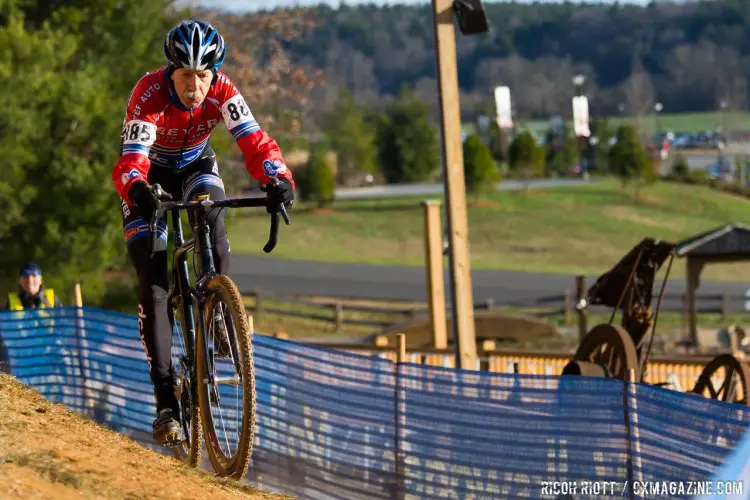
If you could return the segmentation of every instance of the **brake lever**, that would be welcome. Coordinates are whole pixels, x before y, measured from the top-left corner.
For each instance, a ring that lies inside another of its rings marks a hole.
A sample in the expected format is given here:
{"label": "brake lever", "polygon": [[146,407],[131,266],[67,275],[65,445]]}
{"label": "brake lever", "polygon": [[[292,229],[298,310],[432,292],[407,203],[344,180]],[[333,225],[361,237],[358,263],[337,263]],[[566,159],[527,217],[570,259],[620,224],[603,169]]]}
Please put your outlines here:
{"label": "brake lever", "polygon": [[280,209],[281,213],[286,225],[290,225],[290,220],[286,207],[284,203],[280,203]]}
{"label": "brake lever", "polygon": [[279,218],[278,213],[271,213],[271,222],[270,233],[268,241],[263,249],[265,253],[270,253],[275,247],[277,243],[279,224]]}

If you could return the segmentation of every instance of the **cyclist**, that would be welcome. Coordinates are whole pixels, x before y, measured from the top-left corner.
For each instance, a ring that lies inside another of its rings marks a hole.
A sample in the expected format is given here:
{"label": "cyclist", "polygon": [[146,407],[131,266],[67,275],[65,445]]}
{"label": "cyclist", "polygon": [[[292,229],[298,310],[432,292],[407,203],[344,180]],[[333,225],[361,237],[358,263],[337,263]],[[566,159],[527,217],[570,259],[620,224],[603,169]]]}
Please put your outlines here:
{"label": "cyclist", "polygon": [[[149,251],[149,220],[160,202],[149,186],[157,183],[174,198],[186,200],[203,199],[221,200],[226,198],[223,183],[209,139],[215,127],[222,119],[242,152],[248,173],[263,184],[267,195],[269,212],[279,211],[281,203],[290,208],[294,199],[295,183],[277,144],[259,125],[241,94],[229,78],[218,70],[226,55],[225,41],[216,29],[206,22],[187,19],[168,32],[163,46],[168,65],[142,76],[129,96],[121,137],[121,155],[112,173],[115,188],[121,199],[124,238],[139,281],[138,323],[141,340],[144,345],[155,396],[157,416],[153,424],[153,437],[158,444],[169,445],[181,439],[178,405],[175,396],[171,355],[172,335],[167,314],[168,273],[166,221],[159,220],[157,245],[152,258]],[[218,273],[228,273],[230,259],[230,248],[225,229],[223,210],[209,217]],[[217,333],[217,352],[226,354],[228,342],[225,326],[222,335]]]}

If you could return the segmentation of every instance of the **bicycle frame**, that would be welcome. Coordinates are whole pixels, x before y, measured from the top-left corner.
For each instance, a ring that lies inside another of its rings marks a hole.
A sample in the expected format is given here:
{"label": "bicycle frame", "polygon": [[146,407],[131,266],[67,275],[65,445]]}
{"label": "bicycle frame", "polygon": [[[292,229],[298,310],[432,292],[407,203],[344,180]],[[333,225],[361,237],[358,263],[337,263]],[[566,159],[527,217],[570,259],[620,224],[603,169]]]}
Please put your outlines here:
{"label": "bicycle frame", "polygon": [[[197,369],[195,343],[198,333],[202,336],[203,345],[208,346],[207,330],[205,322],[206,284],[216,273],[210,229],[207,219],[210,209],[228,207],[266,207],[266,200],[262,198],[237,198],[217,201],[206,200],[187,202],[164,202],[162,210],[154,212],[150,225],[151,235],[151,251],[153,255],[156,236],[156,226],[161,213],[171,212],[175,246],[173,272],[173,282],[174,290],[182,299],[182,310],[185,323],[183,327],[186,340],[186,354],[191,383],[191,397],[195,401],[197,397],[198,382],[196,381]],[[201,265],[195,285],[191,285],[187,254],[192,250],[196,251],[197,240]],[[180,213],[182,209],[192,211],[194,218],[193,236],[189,241],[184,240]],[[276,245],[279,223],[278,213],[272,213],[270,236],[263,250],[269,254]],[[286,224],[289,224],[289,218],[283,203],[279,208]],[[209,366],[210,362],[208,350],[204,348],[203,357],[204,366]],[[196,299],[199,319],[196,325],[194,311]],[[212,374],[207,378],[199,383],[214,383]]]}

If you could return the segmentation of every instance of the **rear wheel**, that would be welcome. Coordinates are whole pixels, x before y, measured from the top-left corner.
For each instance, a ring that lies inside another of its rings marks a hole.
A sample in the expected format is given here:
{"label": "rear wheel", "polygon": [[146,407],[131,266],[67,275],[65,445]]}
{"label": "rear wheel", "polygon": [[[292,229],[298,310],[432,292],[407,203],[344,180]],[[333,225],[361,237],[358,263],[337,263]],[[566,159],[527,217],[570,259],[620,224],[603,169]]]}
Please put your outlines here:
{"label": "rear wheel", "polygon": [[188,357],[187,338],[188,333],[185,326],[182,298],[170,296],[168,309],[170,322],[172,329],[172,359],[176,382],[175,389],[175,395],[180,405],[180,417],[183,439],[172,451],[174,457],[195,468],[200,465],[202,444],[202,433],[199,401],[192,397],[194,393],[192,389],[194,384],[191,374],[192,360]]}
{"label": "rear wheel", "polygon": [[203,321],[206,334],[200,336],[197,352],[200,384],[199,399],[207,452],[212,465],[218,475],[241,479],[247,471],[252,453],[255,428],[255,406],[256,402],[253,357],[251,338],[252,326],[245,311],[240,294],[232,280],[227,275],[218,275],[211,278],[207,285],[208,292]]}

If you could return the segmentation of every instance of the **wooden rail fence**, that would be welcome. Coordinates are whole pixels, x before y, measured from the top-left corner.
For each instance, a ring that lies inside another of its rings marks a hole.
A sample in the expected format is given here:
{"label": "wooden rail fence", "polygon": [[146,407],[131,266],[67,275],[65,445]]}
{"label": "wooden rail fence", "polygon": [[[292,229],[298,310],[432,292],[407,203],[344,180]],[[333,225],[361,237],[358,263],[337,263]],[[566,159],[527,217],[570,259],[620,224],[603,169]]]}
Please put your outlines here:
{"label": "wooden rail fence", "polygon": [[[416,304],[410,301],[403,301],[404,305],[385,306],[375,305],[361,305],[353,302],[379,302],[375,299],[327,299],[315,300],[298,296],[281,294],[257,290],[242,293],[246,300],[246,309],[258,319],[264,314],[276,314],[325,322],[334,325],[337,332],[341,332],[346,325],[370,326],[382,329],[399,323],[419,315],[429,315],[429,309],[425,303]],[[494,311],[511,310],[539,318],[562,317],[565,325],[573,325],[576,315],[574,293],[565,290],[562,294],[534,299],[500,303],[492,299],[476,302],[474,306],[474,311]],[[738,312],[750,312],[750,297],[725,294],[704,294],[697,296],[697,313],[702,314],[720,314],[723,322],[730,314]],[[687,294],[665,294],[660,311],[665,312],[680,312],[683,318],[683,323],[687,325]],[[592,307],[590,312],[608,312],[610,308]],[[366,318],[356,317],[357,313],[364,313],[377,318]],[[386,301],[397,304],[399,301]],[[447,310],[452,309],[448,303]]]}

